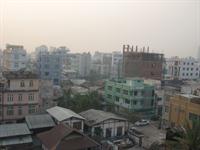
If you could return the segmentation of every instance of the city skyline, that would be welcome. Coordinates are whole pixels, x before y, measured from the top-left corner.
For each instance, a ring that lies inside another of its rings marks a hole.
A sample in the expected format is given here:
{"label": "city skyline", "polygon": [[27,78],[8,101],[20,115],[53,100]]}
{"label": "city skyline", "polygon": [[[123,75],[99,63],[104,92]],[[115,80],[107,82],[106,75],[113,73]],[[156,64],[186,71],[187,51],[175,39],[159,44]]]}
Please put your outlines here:
{"label": "city skyline", "polygon": [[0,18],[1,22],[0,27],[0,47],[4,49],[6,43],[23,45],[28,52],[34,51],[36,47],[44,44],[48,46],[66,46],[73,52],[78,52],[89,51],[93,53],[96,51],[107,52],[118,51],[122,51],[123,44],[129,44],[140,47],[149,46],[153,52],[164,53],[166,57],[175,56],[185,57],[190,56],[197,57],[198,52],[198,48],[200,45],[200,1],[198,0],[171,1],[161,0],[144,0],[140,1],[134,0],[125,1],[117,0],[102,1],[98,0],[93,1],[79,0],[72,1],[68,0],[58,0],[60,1],[50,0],[35,1],[29,0],[26,1],[22,0],[0,0]]}

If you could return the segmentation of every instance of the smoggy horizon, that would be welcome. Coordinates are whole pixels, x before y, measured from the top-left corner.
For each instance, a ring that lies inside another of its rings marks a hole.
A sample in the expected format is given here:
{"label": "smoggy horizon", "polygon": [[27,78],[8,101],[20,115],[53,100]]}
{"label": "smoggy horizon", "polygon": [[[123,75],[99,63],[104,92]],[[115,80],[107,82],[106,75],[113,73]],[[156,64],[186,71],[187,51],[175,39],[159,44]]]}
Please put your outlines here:
{"label": "smoggy horizon", "polygon": [[185,57],[190,56],[197,57],[198,51],[200,44],[200,0],[173,0],[124,0],[126,1],[118,0],[73,0],[4,0],[0,0],[0,48],[4,49],[6,43],[12,44],[23,45],[28,52],[34,51],[36,47],[43,45],[59,47],[60,46],[66,46],[73,52],[92,52],[99,51],[103,52],[122,51],[123,44],[128,44],[141,47],[150,47],[150,52],[164,53],[166,57],[175,56]]}

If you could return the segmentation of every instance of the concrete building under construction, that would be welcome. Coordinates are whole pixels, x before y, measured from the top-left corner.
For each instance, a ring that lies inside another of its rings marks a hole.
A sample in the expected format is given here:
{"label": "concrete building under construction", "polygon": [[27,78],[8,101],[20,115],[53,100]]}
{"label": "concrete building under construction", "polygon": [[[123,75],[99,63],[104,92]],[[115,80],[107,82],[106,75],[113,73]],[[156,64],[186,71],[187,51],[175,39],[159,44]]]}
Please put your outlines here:
{"label": "concrete building under construction", "polygon": [[137,45],[134,49],[134,47],[129,45],[123,45],[123,76],[126,77],[138,77],[150,79],[160,80],[162,79],[163,69],[164,55],[162,54],[155,53],[151,53],[149,52],[149,48],[148,46],[146,50],[145,47],[144,47],[140,49],[139,50]]}

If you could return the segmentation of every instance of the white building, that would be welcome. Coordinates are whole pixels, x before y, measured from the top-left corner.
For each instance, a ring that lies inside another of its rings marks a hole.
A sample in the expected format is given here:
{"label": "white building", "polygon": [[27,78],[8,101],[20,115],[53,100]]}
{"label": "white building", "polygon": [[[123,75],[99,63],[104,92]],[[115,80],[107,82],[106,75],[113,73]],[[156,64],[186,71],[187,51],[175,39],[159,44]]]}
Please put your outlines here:
{"label": "white building", "polygon": [[92,70],[96,72],[98,74],[102,76],[104,76],[109,77],[111,73],[111,69],[112,55],[111,53],[107,53],[95,52],[95,53],[92,59]]}
{"label": "white building", "polygon": [[83,131],[84,126],[84,122],[85,118],[84,118],[78,114],[69,109],[63,108],[58,106],[54,106],[56,107],[53,107],[49,109],[47,109],[47,112],[53,117],[57,124],[63,123],[69,125],[69,127],[77,129],[81,131]]}
{"label": "white building", "polygon": [[168,76],[172,79],[190,79],[190,80],[194,79],[198,79],[199,77],[200,65],[198,61],[195,58],[191,57],[184,58],[172,57],[174,58],[167,59],[166,63],[167,75]]}
{"label": "white building", "polygon": [[22,45],[12,45],[8,44],[7,43],[6,48],[3,52],[3,67],[5,70],[14,71],[15,71],[26,68],[27,60],[28,62],[27,55],[26,51]]}
{"label": "white building", "polygon": [[126,131],[127,131],[127,120],[112,113],[99,110],[91,109],[89,109],[89,110],[81,112],[80,115],[84,117],[86,119],[85,122],[85,127],[86,125],[92,130],[88,131],[91,135],[92,136],[102,136],[106,138],[119,137],[124,136]]}
{"label": "white building", "polygon": [[111,69],[111,77],[120,77],[122,70],[121,71],[122,67],[121,69],[122,65],[123,54],[121,52],[115,51],[116,52],[112,52],[112,56]]}

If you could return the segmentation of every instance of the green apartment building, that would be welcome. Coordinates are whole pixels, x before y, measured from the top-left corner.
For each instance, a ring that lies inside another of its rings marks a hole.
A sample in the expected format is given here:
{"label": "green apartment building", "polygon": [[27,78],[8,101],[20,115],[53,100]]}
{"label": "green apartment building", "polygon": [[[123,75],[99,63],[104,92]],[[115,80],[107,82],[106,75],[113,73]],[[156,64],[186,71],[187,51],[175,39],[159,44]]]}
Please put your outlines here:
{"label": "green apartment building", "polygon": [[116,107],[118,111],[122,108],[128,109],[130,111],[134,112],[138,112],[142,114],[147,118],[152,117],[155,113],[155,97],[154,86],[150,85],[144,83],[144,80],[138,79],[128,79],[124,80],[107,80],[105,84],[104,95],[106,102],[111,104],[115,104]]}

